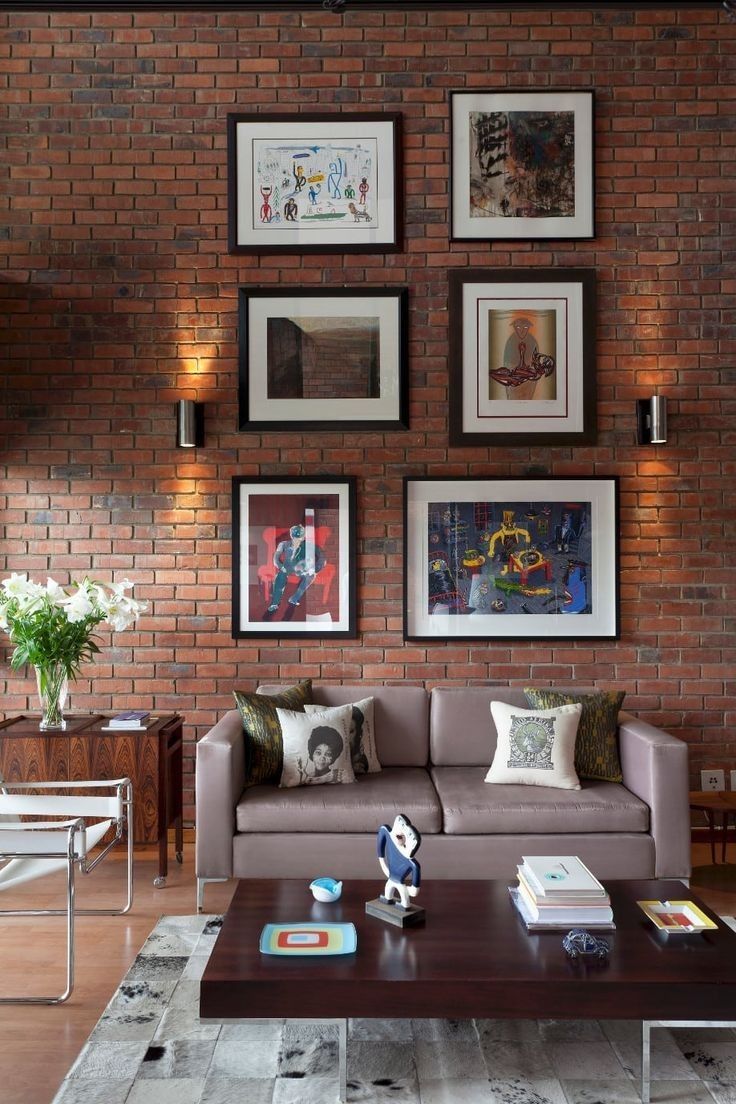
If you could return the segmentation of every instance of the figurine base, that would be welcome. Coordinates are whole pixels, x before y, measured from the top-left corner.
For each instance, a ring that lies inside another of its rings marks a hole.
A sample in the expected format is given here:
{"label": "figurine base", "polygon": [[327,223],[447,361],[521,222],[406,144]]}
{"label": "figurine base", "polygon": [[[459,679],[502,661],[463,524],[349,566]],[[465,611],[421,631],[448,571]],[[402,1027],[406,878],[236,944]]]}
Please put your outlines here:
{"label": "figurine base", "polygon": [[366,914],[376,917],[395,926],[403,928],[414,926],[424,923],[426,914],[425,909],[411,904],[406,910],[396,903],[384,901],[381,897],[366,902],[365,909]]}

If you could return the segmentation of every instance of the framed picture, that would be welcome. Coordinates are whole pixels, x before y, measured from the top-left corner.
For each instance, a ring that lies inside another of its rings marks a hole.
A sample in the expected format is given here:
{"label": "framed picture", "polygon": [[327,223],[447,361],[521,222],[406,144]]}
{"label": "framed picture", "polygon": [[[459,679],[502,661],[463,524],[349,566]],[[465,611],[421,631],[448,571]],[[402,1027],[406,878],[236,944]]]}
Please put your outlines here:
{"label": "framed picture", "polygon": [[229,249],[231,253],[390,251],[401,248],[400,115],[387,113],[293,114],[232,114],[228,114],[228,205]]}
{"label": "framed picture", "polygon": [[408,429],[408,391],[406,365],[407,290],[389,288],[244,288],[239,289],[239,428],[259,430]]}
{"label": "framed picture", "polygon": [[450,388],[449,392],[450,444],[458,445],[580,444],[596,441],[595,330],[595,274],[589,270],[492,269],[455,271],[450,274]]}
{"label": "framed picture", "polygon": [[351,638],[356,636],[355,478],[318,476],[313,478],[279,477],[233,477],[233,586],[232,637],[320,637]]}
{"label": "framed picture", "polygon": [[407,640],[491,639],[612,639],[618,637],[617,483],[615,478],[488,480],[409,479],[405,479],[405,539],[404,632]]}
{"label": "framed picture", "polygon": [[593,93],[589,91],[526,92],[522,91],[451,92],[451,238],[455,240],[485,239],[581,239],[594,237]]}

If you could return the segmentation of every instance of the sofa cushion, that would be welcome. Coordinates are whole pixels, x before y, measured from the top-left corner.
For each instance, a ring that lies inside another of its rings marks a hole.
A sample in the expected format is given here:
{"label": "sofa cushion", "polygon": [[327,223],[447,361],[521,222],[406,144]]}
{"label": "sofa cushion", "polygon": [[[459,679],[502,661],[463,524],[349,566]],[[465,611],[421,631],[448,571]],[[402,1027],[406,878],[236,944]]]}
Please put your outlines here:
{"label": "sofa cushion", "polygon": [[[375,773],[382,769],[376,753],[375,740],[374,701],[373,697],[369,697],[351,703],[350,743],[351,761],[354,774]],[[305,712],[309,714],[324,710],[327,706],[316,704],[305,704]]]}
{"label": "sofa cushion", "polygon": [[[382,766],[427,766],[429,758],[429,695],[423,687],[374,685],[366,684],[326,685],[320,684],[313,687],[312,702],[325,706],[336,706],[355,702],[370,695],[374,700],[375,741],[378,760]],[[276,694],[284,689],[279,685],[262,685],[257,693]]]}
{"label": "sofa cushion", "polygon": [[[421,833],[438,833],[441,829],[441,810],[438,797],[427,770],[423,768],[388,768],[379,773],[360,776],[353,785],[305,787],[282,789],[269,784],[248,788],[241,797],[236,809],[236,823],[238,832],[301,832],[376,833],[382,823],[392,823],[397,811],[404,812]],[[381,874],[376,860],[377,878]]]}
{"label": "sofa cushion", "polygon": [[[434,687],[431,692],[430,721],[430,758],[432,763],[439,766],[490,765],[496,746],[496,730],[490,714],[490,702],[495,700],[524,708],[529,708],[523,688],[503,685],[464,687]],[[561,686],[558,691],[582,694],[595,691],[593,687],[583,686],[572,688]],[[318,688],[315,687],[313,700],[317,700]]]}
{"label": "sofa cushion", "polygon": [[336,784],[352,784],[355,780],[350,753],[351,707],[346,705],[323,710],[311,715],[304,712],[276,709],[283,737],[283,766],[279,786],[286,788],[307,785]]}
{"label": "sofa cushion", "polygon": [[501,785],[488,786],[484,783],[485,769],[481,767],[433,767],[431,772],[443,809],[444,832],[448,834],[496,834],[589,833],[646,832],[649,828],[649,807],[621,784],[598,781],[585,781],[580,790],[564,790],[533,786]]}
{"label": "sofa cushion", "polygon": [[305,703],[311,699],[312,683],[309,679],[292,686],[284,686],[273,695],[264,696],[257,693],[234,691],[233,695],[243,723],[245,747],[245,776],[246,786],[278,780],[281,774],[283,751],[281,730],[277,715],[277,708],[302,711]]}
{"label": "sofa cushion", "polygon": [[597,692],[593,694],[565,694],[550,688],[528,688],[524,691],[529,704],[533,708],[550,709],[566,704],[581,703],[582,711],[575,749],[575,768],[579,777],[615,782],[623,781],[617,741],[618,717],[625,695],[624,691]]}
{"label": "sofa cushion", "polygon": [[493,784],[515,784],[580,790],[580,783],[574,768],[575,741],[582,707],[579,703],[552,709],[529,710],[493,700],[490,709],[498,735],[496,751],[484,781]]}

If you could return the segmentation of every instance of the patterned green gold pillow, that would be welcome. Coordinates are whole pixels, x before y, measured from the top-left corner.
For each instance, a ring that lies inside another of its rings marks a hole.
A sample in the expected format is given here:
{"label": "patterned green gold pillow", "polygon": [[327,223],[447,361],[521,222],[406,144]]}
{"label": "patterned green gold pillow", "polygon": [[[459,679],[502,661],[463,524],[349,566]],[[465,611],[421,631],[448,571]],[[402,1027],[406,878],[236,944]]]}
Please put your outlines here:
{"label": "patterned green gold pillow", "polygon": [[312,681],[306,680],[292,687],[288,687],[276,695],[234,692],[235,701],[243,722],[245,738],[245,786],[251,786],[262,783],[279,781],[283,764],[283,745],[281,729],[276,710],[280,708],[303,713],[305,704],[311,701]]}
{"label": "patterned green gold pillow", "polygon": [[558,692],[548,688],[525,688],[524,693],[531,708],[550,709],[566,704],[583,704],[575,748],[575,771],[582,778],[619,782],[623,780],[617,741],[618,714],[625,696],[625,691],[598,692],[578,695]]}

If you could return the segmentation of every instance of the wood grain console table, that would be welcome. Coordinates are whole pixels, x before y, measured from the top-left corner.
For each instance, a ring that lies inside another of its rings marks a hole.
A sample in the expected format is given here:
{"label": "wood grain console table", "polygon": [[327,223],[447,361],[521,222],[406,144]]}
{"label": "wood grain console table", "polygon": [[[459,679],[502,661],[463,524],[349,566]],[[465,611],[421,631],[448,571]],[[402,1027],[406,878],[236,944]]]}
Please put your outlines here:
{"label": "wood grain console table", "polygon": [[164,887],[168,871],[168,828],[174,825],[176,859],[181,863],[183,856],[182,784],[183,720],[180,714],[153,714],[145,731],[103,731],[102,726],[109,722],[110,714],[67,715],[65,730],[40,731],[40,716],[21,714],[0,722],[0,775],[8,782],[58,781],[129,777],[133,784],[134,819],[133,830],[135,844],[158,843],[159,869],[153,885]]}

